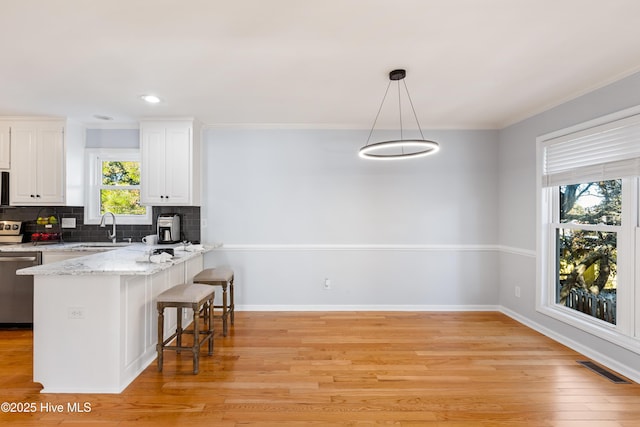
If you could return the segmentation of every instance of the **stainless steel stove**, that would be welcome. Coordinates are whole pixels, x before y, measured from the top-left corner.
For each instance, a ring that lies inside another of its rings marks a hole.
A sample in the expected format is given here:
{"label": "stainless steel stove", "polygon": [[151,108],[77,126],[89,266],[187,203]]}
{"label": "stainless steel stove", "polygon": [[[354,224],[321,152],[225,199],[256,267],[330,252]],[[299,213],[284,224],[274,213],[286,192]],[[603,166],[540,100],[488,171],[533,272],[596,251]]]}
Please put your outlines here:
{"label": "stainless steel stove", "polygon": [[23,239],[22,228],[22,221],[0,220],[0,245],[12,244],[16,244],[21,243]]}

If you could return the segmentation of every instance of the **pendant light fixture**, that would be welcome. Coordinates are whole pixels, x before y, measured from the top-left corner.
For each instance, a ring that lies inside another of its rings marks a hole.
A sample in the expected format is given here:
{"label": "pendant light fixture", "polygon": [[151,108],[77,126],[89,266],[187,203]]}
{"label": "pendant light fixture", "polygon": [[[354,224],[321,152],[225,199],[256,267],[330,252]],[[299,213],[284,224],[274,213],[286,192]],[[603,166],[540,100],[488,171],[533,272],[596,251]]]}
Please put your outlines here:
{"label": "pendant light fixture", "polygon": [[[366,159],[389,160],[421,157],[436,153],[439,149],[439,144],[433,141],[425,140],[406,84],[404,81],[407,72],[403,69],[397,69],[389,72],[389,82],[366,143],[359,151],[359,156]],[[369,143],[376,124],[381,112],[392,81],[397,81],[398,85],[398,96],[400,131],[400,139],[396,140],[390,140],[374,143]],[[400,80],[403,80],[405,92],[417,124],[421,139],[404,139],[402,124],[401,95]]]}

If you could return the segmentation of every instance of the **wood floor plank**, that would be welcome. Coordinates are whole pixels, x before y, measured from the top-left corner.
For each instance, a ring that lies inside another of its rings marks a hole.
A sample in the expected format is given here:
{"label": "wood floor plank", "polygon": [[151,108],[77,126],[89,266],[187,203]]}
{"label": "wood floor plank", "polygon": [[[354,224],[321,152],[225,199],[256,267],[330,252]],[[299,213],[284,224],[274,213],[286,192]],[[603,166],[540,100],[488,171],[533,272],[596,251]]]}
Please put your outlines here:
{"label": "wood floor plank", "polygon": [[193,375],[191,354],[166,353],[163,372],[158,373],[153,363],[121,394],[40,394],[40,385],[32,382],[32,332],[21,330],[0,330],[0,396],[2,401],[46,405],[90,404],[90,413],[36,411],[32,413],[0,413],[0,423],[21,426],[76,425],[89,426],[161,426],[165,425],[234,427],[239,426],[372,426],[482,427],[489,426],[520,427],[632,427],[640,421],[640,386],[636,384],[615,384],[576,363],[587,358],[518,323],[503,314],[492,312],[238,312],[228,337],[216,336],[214,356],[201,355],[199,375]]}

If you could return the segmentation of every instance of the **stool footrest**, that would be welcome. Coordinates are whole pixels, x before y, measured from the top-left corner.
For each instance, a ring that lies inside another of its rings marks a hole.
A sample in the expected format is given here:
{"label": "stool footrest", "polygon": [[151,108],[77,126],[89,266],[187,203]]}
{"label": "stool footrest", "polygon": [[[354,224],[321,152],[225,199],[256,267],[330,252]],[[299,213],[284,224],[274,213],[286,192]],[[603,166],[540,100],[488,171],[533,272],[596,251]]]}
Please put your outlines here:
{"label": "stool footrest", "polygon": [[[181,346],[173,345],[171,346],[163,344],[163,348],[166,350],[178,350],[195,351],[193,347],[191,346]],[[199,341],[199,346],[202,346],[203,343],[207,341],[211,335],[213,334],[209,333],[203,339]]]}

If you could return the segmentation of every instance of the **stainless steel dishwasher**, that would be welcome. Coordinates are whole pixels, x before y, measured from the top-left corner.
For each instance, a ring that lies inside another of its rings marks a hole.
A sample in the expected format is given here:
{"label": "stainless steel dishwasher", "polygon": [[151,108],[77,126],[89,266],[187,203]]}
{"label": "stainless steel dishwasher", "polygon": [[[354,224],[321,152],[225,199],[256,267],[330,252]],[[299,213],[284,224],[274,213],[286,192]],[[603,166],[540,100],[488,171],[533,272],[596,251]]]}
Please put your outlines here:
{"label": "stainless steel dishwasher", "polygon": [[[0,247],[0,326],[31,326],[33,322],[33,276],[16,276],[16,271],[20,269],[41,264],[41,251],[3,251]],[[22,239],[21,230],[21,222],[0,220],[0,245],[20,243]]]}

